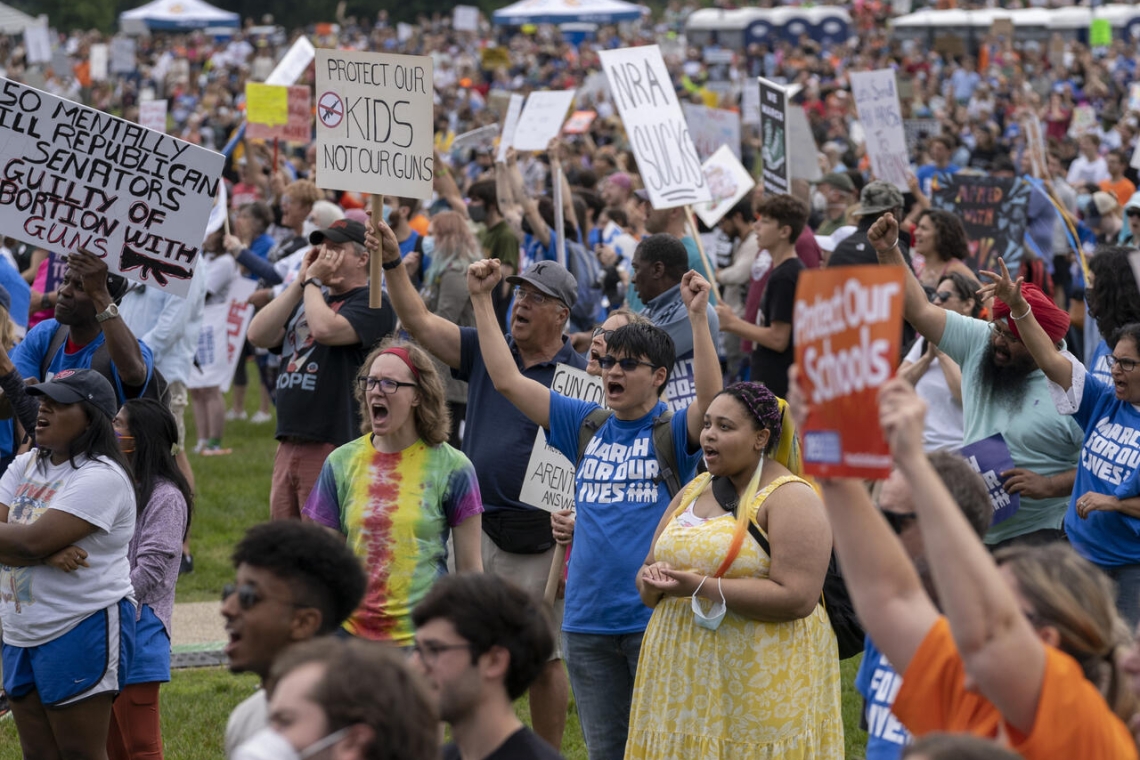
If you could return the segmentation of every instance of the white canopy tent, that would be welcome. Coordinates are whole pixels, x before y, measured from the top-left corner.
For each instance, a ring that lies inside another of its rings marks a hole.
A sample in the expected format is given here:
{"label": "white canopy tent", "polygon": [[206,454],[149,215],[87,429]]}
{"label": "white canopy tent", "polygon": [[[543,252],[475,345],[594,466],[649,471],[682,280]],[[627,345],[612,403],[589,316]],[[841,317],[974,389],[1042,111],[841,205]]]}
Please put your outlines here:
{"label": "white canopy tent", "polygon": [[639,19],[647,10],[642,6],[622,0],[521,0],[493,13],[493,24],[504,26],[520,26],[526,24],[548,24],[581,23],[608,24]]}
{"label": "white canopy tent", "polygon": [[240,15],[219,9],[201,0],[154,0],[148,4],[122,13],[119,17],[120,25],[126,32],[144,26],[150,30],[177,30],[200,29],[211,27],[240,27]]}
{"label": "white canopy tent", "polygon": [[46,25],[46,16],[41,20],[32,17],[16,9],[4,4],[0,3],[0,33],[13,35],[22,33],[27,26]]}

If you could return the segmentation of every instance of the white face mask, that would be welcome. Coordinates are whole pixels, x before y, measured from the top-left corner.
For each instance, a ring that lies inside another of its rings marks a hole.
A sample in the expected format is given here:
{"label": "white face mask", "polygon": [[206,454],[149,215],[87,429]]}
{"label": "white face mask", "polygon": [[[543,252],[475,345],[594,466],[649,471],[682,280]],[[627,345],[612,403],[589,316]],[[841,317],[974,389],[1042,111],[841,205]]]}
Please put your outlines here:
{"label": "white face mask", "polygon": [[253,735],[235,750],[232,760],[307,760],[346,736],[349,728],[345,727],[315,742],[299,752],[292,745],[289,741],[276,731],[270,728],[264,728]]}
{"label": "white face mask", "polygon": [[721,597],[721,602],[712,604],[707,615],[703,612],[701,600],[698,595],[701,588],[708,579],[707,575],[697,588],[691,598],[691,604],[696,624],[701,627],[715,631],[723,620],[727,612],[727,608],[722,588],[721,579],[717,578],[718,591]]}

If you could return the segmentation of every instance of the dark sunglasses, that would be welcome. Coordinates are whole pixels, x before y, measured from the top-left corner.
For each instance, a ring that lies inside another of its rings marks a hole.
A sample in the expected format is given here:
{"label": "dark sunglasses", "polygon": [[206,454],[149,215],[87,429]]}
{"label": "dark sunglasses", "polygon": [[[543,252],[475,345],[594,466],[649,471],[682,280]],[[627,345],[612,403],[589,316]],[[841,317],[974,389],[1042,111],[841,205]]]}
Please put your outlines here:
{"label": "dark sunglasses", "polygon": [[608,343],[615,330],[606,330],[601,326],[597,326],[592,333],[592,339],[601,336]]}
{"label": "dark sunglasses", "polygon": [[632,372],[639,366],[644,365],[652,369],[656,366],[650,362],[643,361],[631,358],[617,359],[610,355],[607,355],[598,359],[598,363],[603,370],[607,370],[612,369],[615,365],[619,365],[624,372]]}
{"label": "dark sunglasses", "polygon": [[909,513],[900,513],[889,511],[879,510],[888,523],[896,535],[899,535],[917,519],[917,515],[913,512]]}
{"label": "dark sunglasses", "polygon": [[232,594],[237,593],[239,606],[244,611],[248,611],[263,601],[277,601],[295,607],[301,607],[308,606],[295,602],[263,596],[252,584],[243,584],[239,586],[229,582],[223,587],[221,600],[224,604]]}

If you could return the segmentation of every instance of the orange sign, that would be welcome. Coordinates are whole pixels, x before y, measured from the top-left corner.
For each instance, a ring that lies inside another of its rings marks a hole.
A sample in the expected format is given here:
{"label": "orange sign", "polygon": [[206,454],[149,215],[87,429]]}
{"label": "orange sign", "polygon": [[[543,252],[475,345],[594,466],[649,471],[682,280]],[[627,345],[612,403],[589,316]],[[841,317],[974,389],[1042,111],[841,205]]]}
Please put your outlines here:
{"label": "orange sign", "polygon": [[812,409],[802,431],[804,473],[824,477],[885,478],[891,470],[892,458],[878,422],[878,388],[893,376],[900,348],[905,271],[902,267],[858,266],[802,272],[798,281],[793,321],[795,351],[801,383]]}
{"label": "orange sign", "polygon": [[564,134],[582,134],[588,131],[596,116],[595,111],[583,110],[581,111],[575,111],[565,123],[563,129]]}

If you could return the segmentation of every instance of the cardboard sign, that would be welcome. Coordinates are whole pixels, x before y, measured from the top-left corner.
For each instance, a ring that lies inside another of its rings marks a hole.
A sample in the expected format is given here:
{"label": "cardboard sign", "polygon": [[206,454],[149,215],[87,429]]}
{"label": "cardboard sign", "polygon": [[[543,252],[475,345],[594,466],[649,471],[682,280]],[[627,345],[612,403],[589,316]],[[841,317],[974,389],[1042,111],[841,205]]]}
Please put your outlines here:
{"label": "cardboard sign", "polygon": [[858,266],[802,271],[797,284],[793,322],[795,353],[811,410],[802,431],[804,472],[822,477],[885,478],[891,471],[892,457],[880,427],[877,395],[880,387],[892,377],[901,335],[905,277],[909,276],[903,267]]}
{"label": "cardboard sign", "polygon": [[5,79],[0,79],[0,106],[15,114],[0,126],[0,224],[13,237],[45,249],[69,253],[84,249],[104,259],[112,273],[185,297],[200,251],[225,158],[216,153],[105,113]]}
{"label": "cardboard sign", "polygon": [[434,172],[433,123],[433,64],[430,56],[414,56],[321,49],[316,55],[317,181],[319,187],[366,193],[380,193],[420,199],[431,198]]}
{"label": "cardboard sign", "polygon": [[560,133],[564,121],[573,101],[575,94],[575,90],[562,90],[558,91],[535,91],[528,96],[513,133],[512,143],[517,151],[545,151],[550,141]]}
{"label": "cardboard sign", "polygon": [[140,101],[139,108],[138,123],[142,126],[165,134],[167,126],[167,117],[168,103],[167,99]]}
{"label": "cardboard sign", "polygon": [[266,80],[264,84],[290,86],[297,82],[314,59],[315,49],[307,37],[302,36],[297,39],[286,54],[279,62]]}
{"label": "cardboard sign", "polygon": [[[247,138],[308,143],[312,137],[312,104],[310,87],[304,85],[284,87],[247,83]],[[253,92],[258,93],[255,97],[262,98],[261,92],[270,91],[271,100],[261,100],[255,107],[250,99],[251,87]],[[280,96],[283,92],[286,96],[285,101],[285,121],[281,122]]]}
{"label": "cardboard sign", "polygon": [[[519,497],[523,503],[551,512],[574,507],[575,479],[575,464],[571,462],[558,450],[548,444],[544,430],[539,427]],[[603,405],[605,395],[600,378],[588,375],[585,371],[558,363],[550,389],[566,396]]]}
{"label": "cardboard sign", "polygon": [[709,201],[710,197],[699,158],[658,45],[599,51],[599,56],[610,87],[612,98],[624,123],[652,208],[663,209]]}
{"label": "cardboard sign", "polygon": [[965,42],[962,36],[951,34],[935,34],[934,50],[944,56],[960,56],[965,54],[966,50]]}
{"label": "cardboard sign", "polygon": [[728,147],[737,158],[741,158],[741,122],[740,115],[732,111],[707,107],[690,103],[682,103],[682,107],[697,154],[704,162],[723,146]]}
{"label": "cardboard sign", "polygon": [[1007,493],[1000,473],[1013,469],[1015,465],[1006,442],[1001,434],[997,434],[960,448],[957,453],[965,459],[975,471],[980,474],[987,487],[993,509],[993,524],[995,525],[1012,517],[1020,508],[1020,495]]}
{"label": "cardboard sign", "polygon": [[1011,272],[1016,272],[1022,258],[1031,186],[1021,179],[964,175],[960,173],[938,179],[933,187],[932,206],[952,212],[962,220],[969,243],[972,269],[997,271],[999,257],[1004,259]]}
{"label": "cardboard sign", "polygon": [[580,110],[574,112],[563,127],[563,133],[568,134],[582,134],[586,133],[597,116],[596,112],[588,110]]}
{"label": "cardboard sign", "polygon": [[889,69],[861,72],[851,72],[850,77],[852,90],[861,123],[866,133],[866,149],[871,159],[873,176],[877,179],[889,182],[904,192],[908,190],[909,159],[894,71]]}
{"label": "cardboard sign", "polygon": [[89,52],[89,56],[90,76],[93,81],[106,81],[109,76],[109,47],[105,44],[98,43],[90,45]]}
{"label": "cardboard sign", "polygon": [[504,121],[497,155],[496,162],[501,163],[505,162],[507,151],[511,146],[524,103],[524,96],[517,94],[511,94]]}
{"label": "cardboard sign", "polygon": [[763,78],[759,78],[761,141],[762,181],[765,193],[784,194],[790,191],[790,170],[787,113],[787,94],[783,87]]}
{"label": "cardboard sign", "polygon": [[136,50],[136,41],[133,37],[123,36],[117,36],[111,39],[110,52],[110,70],[112,74],[131,74],[137,69]]}
{"label": "cardboard sign", "polygon": [[726,213],[751,191],[756,183],[728,146],[722,146],[702,166],[713,201],[694,205],[694,211],[707,227],[713,228]]}
{"label": "cardboard sign", "polygon": [[28,26],[24,30],[24,40],[27,64],[46,64],[52,62],[52,51],[49,30],[45,24]]}
{"label": "cardboard sign", "polygon": [[197,350],[186,385],[190,388],[220,387],[224,394],[230,389],[234,372],[241,357],[247,331],[256,308],[247,302],[256,288],[257,283],[242,276],[232,280],[225,303],[206,305],[203,310],[202,321]]}
{"label": "cardboard sign", "polygon": [[452,28],[456,31],[467,31],[474,32],[478,31],[479,23],[479,9],[475,7],[464,5],[458,5],[453,9]]}
{"label": "cardboard sign", "polygon": [[1000,17],[992,19],[990,30],[990,34],[993,36],[1012,37],[1014,34],[1014,26],[1012,18],[1008,17]]}

